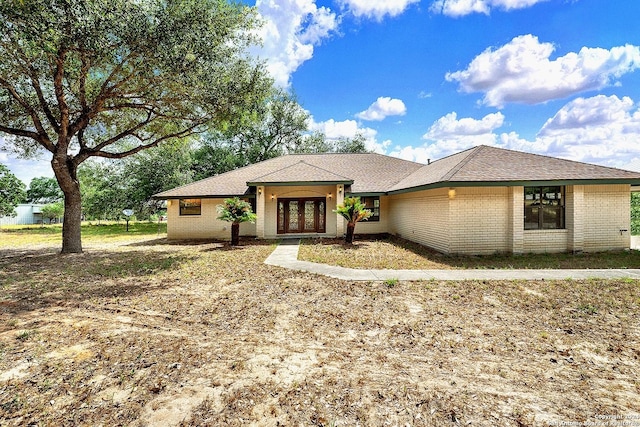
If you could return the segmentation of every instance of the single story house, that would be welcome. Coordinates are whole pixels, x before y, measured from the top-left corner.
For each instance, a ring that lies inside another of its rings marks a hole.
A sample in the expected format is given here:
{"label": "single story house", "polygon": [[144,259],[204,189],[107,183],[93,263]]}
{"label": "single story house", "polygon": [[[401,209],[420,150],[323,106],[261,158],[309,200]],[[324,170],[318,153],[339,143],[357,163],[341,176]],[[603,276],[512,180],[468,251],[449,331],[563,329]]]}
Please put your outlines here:
{"label": "single story house", "polygon": [[449,254],[471,254],[598,251],[630,248],[630,186],[640,184],[640,173],[487,146],[478,146],[425,165],[374,153],[346,154],[335,153],[287,155],[251,165],[157,194],[156,198],[168,200],[168,239],[230,239],[229,223],[218,221],[216,207],[227,197],[238,196],[251,202],[257,215],[256,224],[241,224],[240,235],[268,239],[295,236],[339,237],[345,233],[345,221],[332,211],[348,196],[359,196],[373,213],[368,221],[357,223],[356,234],[390,233]]}

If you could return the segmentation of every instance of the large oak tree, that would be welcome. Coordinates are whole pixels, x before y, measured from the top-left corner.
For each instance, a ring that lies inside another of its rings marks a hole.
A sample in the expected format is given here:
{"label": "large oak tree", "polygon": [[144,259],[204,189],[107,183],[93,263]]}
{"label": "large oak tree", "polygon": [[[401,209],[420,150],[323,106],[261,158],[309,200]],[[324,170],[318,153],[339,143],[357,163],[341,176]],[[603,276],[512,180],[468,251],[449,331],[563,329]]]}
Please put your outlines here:
{"label": "large oak tree", "polygon": [[271,85],[260,65],[254,63],[246,54],[246,49],[253,41],[251,34],[256,22],[254,10],[238,3],[218,0],[1,0],[0,6],[0,132],[7,134],[4,147],[24,156],[48,151],[56,179],[64,194],[63,253],[81,253],[81,195],[77,172],[79,164],[92,157],[115,159],[131,155],[167,140],[185,137],[229,121],[266,94]]}

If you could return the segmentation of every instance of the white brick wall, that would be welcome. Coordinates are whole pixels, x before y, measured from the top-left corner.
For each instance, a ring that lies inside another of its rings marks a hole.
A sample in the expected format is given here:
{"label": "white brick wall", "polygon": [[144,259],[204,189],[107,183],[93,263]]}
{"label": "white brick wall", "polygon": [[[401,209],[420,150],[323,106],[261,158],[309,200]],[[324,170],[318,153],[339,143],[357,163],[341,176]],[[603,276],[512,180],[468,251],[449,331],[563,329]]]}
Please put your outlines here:
{"label": "white brick wall", "polygon": [[404,238],[435,249],[448,254],[450,246],[450,233],[448,189],[429,190],[390,196],[390,206],[389,210],[391,219],[389,226],[389,232]]}
{"label": "white brick wall", "polygon": [[[445,188],[381,197],[381,220],[377,222],[360,222],[356,227],[356,233],[390,233],[446,253],[475,254],[488,254],[498,252],[537,252],[596,251],[628,248],[630,244],[630,185],[595,185],[591,186],[567,186],[565,197],[565,230],[524,230],[523,187],[455,187],[455,195]],[[302,197],[326,197],[331,192],[332,198],[327,198],[326,215],[326,236],[343,235],[338,228],[342,221],[333,211],[341,197],[335,185],[299,187],[294,186],[268,187],[263,188],[264,211],[258,202],[258,212],[264,212],[264,225],[241,224],[241,236],[255,236],[258,230],[266,238],[277,238],[276,208],[278,198]],[[217,220],[216,207],[223,199],[202,199],[202,213],[198,216],[180,216],[178,200],[173,200],[168,207],[168,238],[173,239],[230,239],[230,224]]]}
{"label": "white brick wall", "polygon": [[512,244],[511,239],[510,202],[509,197],[511,193],[508,187],[468,187],[455,189],[455,196],[450,201],[450,222],[452,226],[450,233],[451,238],[450,253],[469,254],[490,254],[498,252],[510,252]]}
{"label": "white brick wall", "polygon": [[[597,185],[595,186],[584,186],[584,251],[598,251],[630,248],[630,185]],[[619,230],[627,230],[622,232]]]}

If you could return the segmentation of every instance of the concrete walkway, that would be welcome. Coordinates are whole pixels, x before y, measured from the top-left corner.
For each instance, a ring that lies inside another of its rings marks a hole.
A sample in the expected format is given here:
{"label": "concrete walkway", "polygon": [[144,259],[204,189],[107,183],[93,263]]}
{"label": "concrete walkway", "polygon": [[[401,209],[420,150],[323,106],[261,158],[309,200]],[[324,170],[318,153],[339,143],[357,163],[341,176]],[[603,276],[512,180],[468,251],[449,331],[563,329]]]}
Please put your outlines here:
{"label": "concrete walkway", "polygon": [[282,241],[265,261],[265,264],[277,266],[289,269],[319,274],[338,279],[357,281],[378,281],[390,279],[405,280],[534,280],[542,279],[551,280],[600,278],[609,279],[616,279],[625,278],[640,279],[640,269],[559,269],[525,270],[507,269],[485,270],[476,269],[462,270],[394,270],[354,269],[297,260],[300,240],[293,239]]}

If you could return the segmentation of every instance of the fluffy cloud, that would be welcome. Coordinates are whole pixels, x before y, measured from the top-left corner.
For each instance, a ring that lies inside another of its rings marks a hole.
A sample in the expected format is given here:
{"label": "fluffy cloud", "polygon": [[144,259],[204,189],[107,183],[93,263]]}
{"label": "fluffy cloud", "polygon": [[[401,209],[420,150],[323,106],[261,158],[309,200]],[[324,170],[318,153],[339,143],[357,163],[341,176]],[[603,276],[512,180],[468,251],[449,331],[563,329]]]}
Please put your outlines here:
{"label": "fluffy cloud", "polygon": [[474,13],[482,13],[488,15],[493,8],[509,11],[510,10],[526,8],[547,0],[436,0],[430,8],[432,12],[442,14],[453,17],[459,17]]}
{"label": "fluffy cloud", "polygon": [[377,130],[359,126],[356,120],[335,121],[333,118],[322,122],[315,122],[313,118],[310,118],[309,125],[309,130],[323,133],[328,140],[336,140],[346,138],[352,138],[358,135],[362,135],[365,139],[365,144],[367,149],[378,153],[384,153],[391,143],[390,141],[377,142]]}
{"label": "fluffy cloud", "polygon": [[500,112],[487,115],[479,120],[471,118],[462,118],[458,120],[456,111],[439,118],[430,128],[423,138],[432,140],[467,137],[468,136],[479,136],[492,133],[493,130],[502,126],[504,122],[504,115]]}
{"label": "fluffy cloud", "polygon": [[407,7],[413,3],[419,3],[420,0],[340,0],[339,3],[345,8],[351,11],[355,16],[359,17],[374,18],[380,21],[387,15],[392,17],[401,14]]}
{"label": "fluffy cloud", "polygon": [[424,163],[429,159],[438,159],[481,144],[559,157],[572,160],[624,168],[634,160],[640,160],[640,145],[636,143],[640,138],[640,110],[629,97],[623,97],[598,95],[590,98],[579,98],[568,103],[547,121],[533,140],[522,138],[514,132],[500,134],[493,132],[505,119],[499,113],[487,116],[481,120],[463,118],[458,120],[454,112],[439,119],[433,124],[425,136],[430,142],[418,147],[397,147],[389,154],[399,157]]}
{"label": "fluffy cloud", "polygon": [[393,99],[389,97],[380,97],[366,110],[355,115],[356,117],[368,121],[381,121],[390,116],[404,115],[406,112],[406,107],[402,100],[398,99]]}
{"label": "fluffy cloud", "polygon": [[417,162],[426,163],[430,160],[442,158],[478,145],[497,145],[498,136],[492,132],[504,124],[504,116],[500,112],[487,115],[481,119],[465,118],[458,119],[455,111],[440,118],[433,123],[423,138],[432,142],[419,147],[397,147],[391,151],[390,155]]}
{"label": "fluffy cloud", "polygon": [[286,87],[290,84],[290,76],[303,63],[312,58],[314,47],[328,37],[338,28],[339,20],[334,12],[325,7],[317,7],[314,0],[257,0],[256,5],[264,23],[258,34],[264,44],[257,54],[267,61],[267,68],[279,86]]}
{"label": "fluffy cloud", "polygon": [[549,59],[555,48],[551,43],[540,43],[537,37],[530,35],[523,35],[515,38],[509,43],[497,49],[488,49],[472,60],[467,69],[446,74],[446,80],[458,82],[461,90],[468,93],[475,92],[484,92],[483,103],[490,106],[500,107],[509,102],[535,104],[563,98],[585,91],[599,89],[613,84],[615,79],[640,67],[640,47],[629,45],[608,49],[583,47],[578,53],[571,52],[554,60]]}

